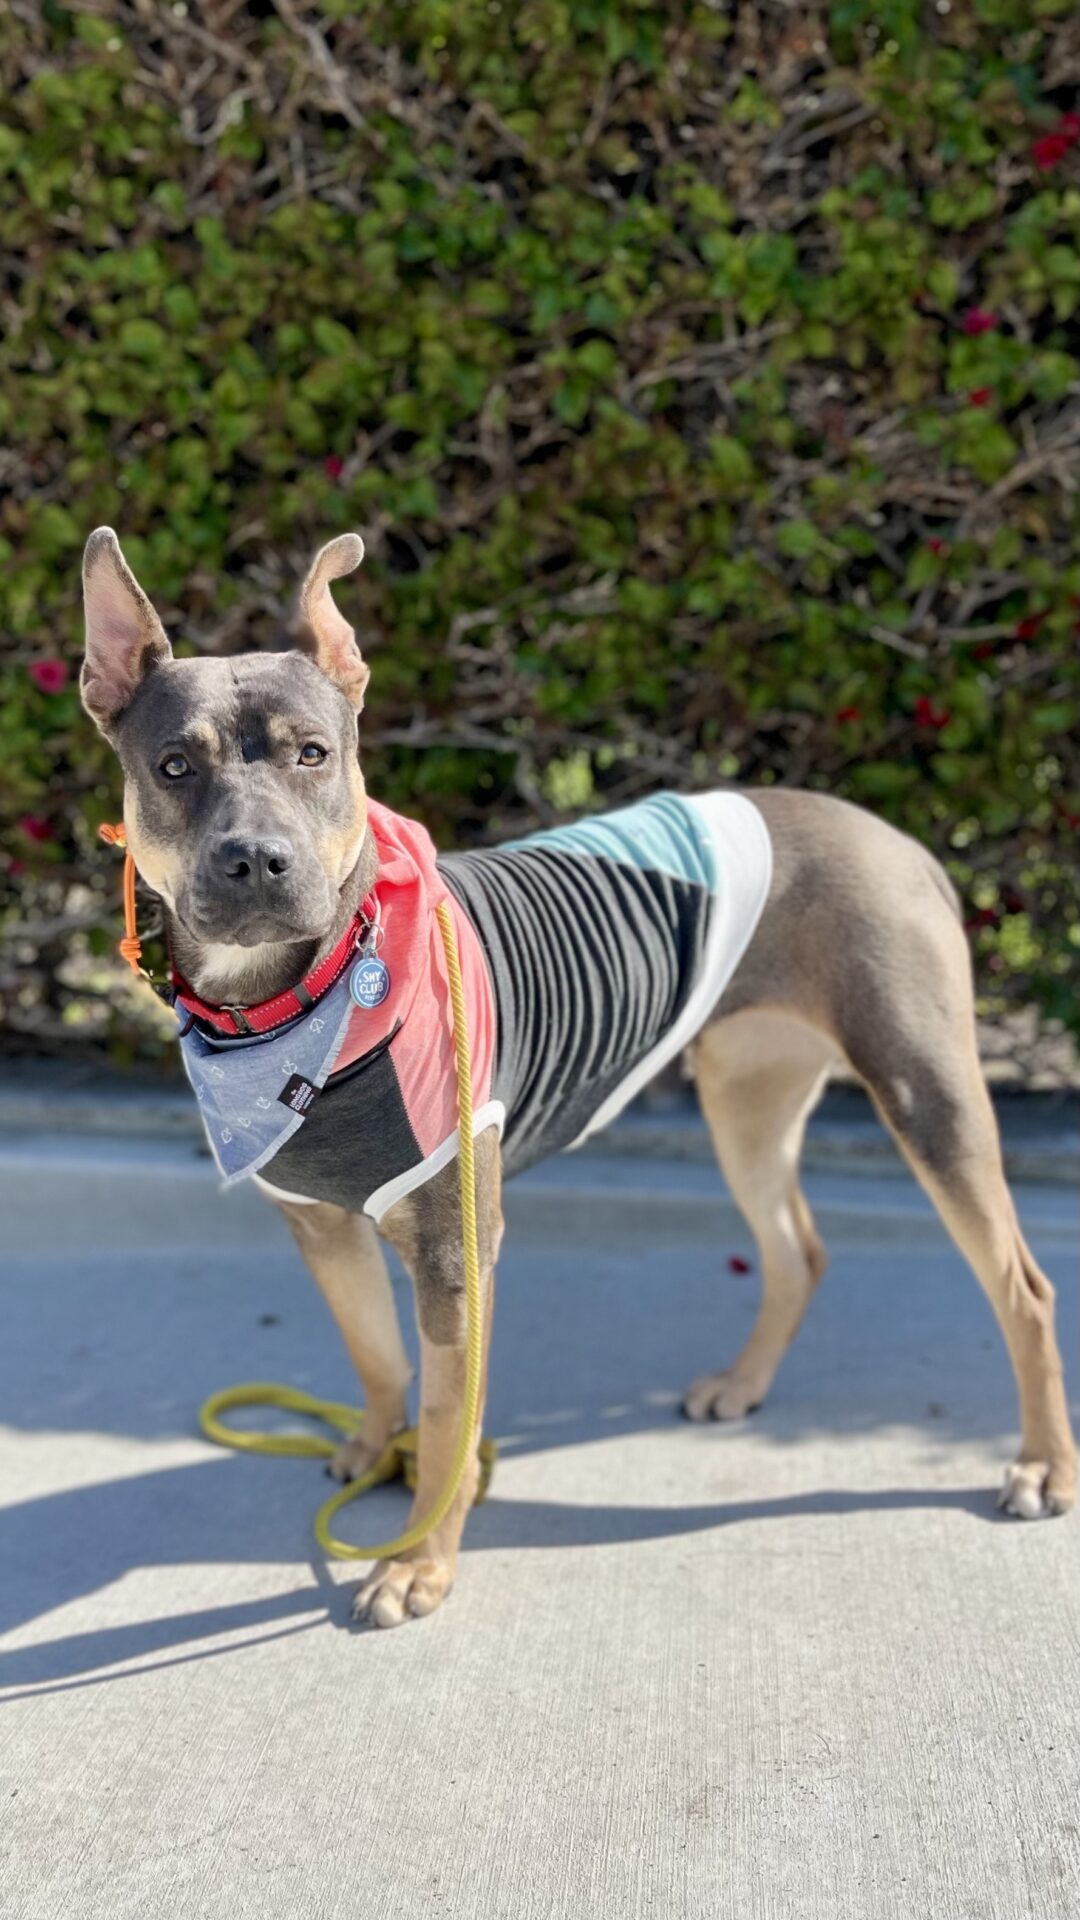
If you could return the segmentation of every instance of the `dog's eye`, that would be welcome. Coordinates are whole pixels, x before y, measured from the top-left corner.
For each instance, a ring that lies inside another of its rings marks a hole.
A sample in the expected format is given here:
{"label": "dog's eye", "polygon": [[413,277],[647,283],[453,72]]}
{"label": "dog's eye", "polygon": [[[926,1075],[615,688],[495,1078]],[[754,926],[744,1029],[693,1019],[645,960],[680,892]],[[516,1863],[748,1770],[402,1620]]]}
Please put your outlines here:
{"label": "dog's eye", "polygon": [[186,757],[178,752],[168,756],[161,764],[161,771],[168,779],[179,779],[191,773],[192,769]]}
{"label": "dog's eye", "polygon": [[302,747],[298,756],[298,764],[307,767],[313,767],[321,764],[327,759],[327,750],[313,742],[308,742]]}

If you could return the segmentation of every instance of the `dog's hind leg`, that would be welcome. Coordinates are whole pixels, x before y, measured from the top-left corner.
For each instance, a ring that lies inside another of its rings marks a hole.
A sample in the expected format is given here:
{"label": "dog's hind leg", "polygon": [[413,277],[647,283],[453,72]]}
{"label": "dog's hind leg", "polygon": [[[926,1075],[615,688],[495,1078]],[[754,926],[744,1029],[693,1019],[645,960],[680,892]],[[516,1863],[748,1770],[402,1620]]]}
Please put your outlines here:
{"label": "dog's hind leg", "polygon": [[1076,1498],[1076,1454],[1065,1399],[1062,1363],[1055,1332],[1054,1290],[1023,1237],[1005,1177],[996,1119],[978,1060],[968,950],[958,923],[943,912],[926,920],[908,942],[914,991],[868,996],[846,1035],[847,1052],[908,1161],[987,1294],[1007,1344],[1018,1387],[1022,1443],[1017,1461],[1008,1469],[999,1504],[1016,1517],[1031,1518],[1067,1510]]}
{"label": "dog's hind leg", "polygon": [[329,1473],[343,1481],[360,1477],[376,1460],[390,1437],[407,1425],[406,1397],[411,1371],[402,1340],[389,1274],[373,1224],[366,1218],[325,1203],[292,1203],[278,1202],[301,1253],[330,1308],[364,1389],[365,1413],[360,1434],[339,1446],[329,1465]]}
{"label": "dog's hind leg", "polygon": [[826,1256],[797,1175],[806,1121],[821,1092],[837,1050],[827,1038],[805,1022],[775,1010],[747,1009],[722,1019],[702,1032],[691,1053],[700,1099],[724,1177],[757,1242],[762,1276],[762,1294],[758,1317],[745,1348],[728,1370],[695,1380],[684,1399],[684,1413],[693,1420],[739,1418],[761,1403],[825,1268]]}

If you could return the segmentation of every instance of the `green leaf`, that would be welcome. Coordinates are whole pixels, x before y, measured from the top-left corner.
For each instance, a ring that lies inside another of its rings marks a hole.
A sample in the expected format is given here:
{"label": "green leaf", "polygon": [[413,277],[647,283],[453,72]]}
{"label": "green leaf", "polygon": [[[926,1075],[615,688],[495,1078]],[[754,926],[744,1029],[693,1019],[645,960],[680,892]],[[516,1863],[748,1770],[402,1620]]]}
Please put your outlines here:
{"label": "green leaf", "polygon": [[312,320],[312,335],[317,346],[324,355],[348,357],[354,353],[356,345],[354,334],[339,321],[327,315],[319,314]]}
{"label": "green leaf", "polygon": [[709,454],[712,465],[719,476],[726,481],[737,484],[749,481],[753,473],[753,464],[748,450],[733,436],[725,434],[714,434],[709,441]]}
{"label": "green leaf", "polygon": [[157,360],[164,354],[168,341],[168,336],[164,328],[152,320],[136,318],[124,321],[119,331],[119,345],[121,350],[134,357],[145,360]]}
{"label": "green leaf", "polygon": [[807,557],[815,552],[819,543],[819,537],[816,529],[810,521],[796,519],[781,523],[774,537],[777,550],[788,557],[799,559]]}

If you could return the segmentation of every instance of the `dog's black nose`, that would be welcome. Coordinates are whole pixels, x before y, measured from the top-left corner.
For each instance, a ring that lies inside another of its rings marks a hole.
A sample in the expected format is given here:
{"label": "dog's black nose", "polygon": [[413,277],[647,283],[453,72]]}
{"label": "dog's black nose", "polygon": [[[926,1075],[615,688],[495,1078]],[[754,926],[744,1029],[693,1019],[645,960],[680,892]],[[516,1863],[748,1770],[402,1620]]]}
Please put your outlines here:
{"label": "dog's black nose", "polygon": [[257,888],[277,880],[288,873],[294,861],[294,850],[289,839],[279,836],[262,839],[231,836],[224,836],[219,843],[215,863],[220,875],[237,884]]}

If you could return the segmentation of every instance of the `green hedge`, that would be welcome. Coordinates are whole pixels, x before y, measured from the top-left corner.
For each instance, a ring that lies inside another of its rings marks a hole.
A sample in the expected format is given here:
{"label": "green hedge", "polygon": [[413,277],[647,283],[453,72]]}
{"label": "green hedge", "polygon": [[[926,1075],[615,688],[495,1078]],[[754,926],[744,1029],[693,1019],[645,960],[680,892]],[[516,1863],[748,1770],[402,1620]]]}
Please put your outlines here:
{"label": "green hedge", "polygon": [[93,833],[118,807],[113,765],[76,705],[79,550],[90,527],[110,521],[176,638],[213,652],[282,643],[299,574],[318,541],[355,526],[370,542],[366,572],[341,590],[373,660],[365,765],[381,797],[422,814],[441,840],[473,841],[674,782],[782,780],[826,788],[877,808],[944,854],[968,904],[985,993],[1071,1019],[1079,920],[1075,850],[1080,814],[1077,497],[1080,440],[1078,36],[1074,0],[884,0],[815,5],[636,4],[618,0],[412,0],[411,5],[67,6],[10,9],[0,30],[0,263],[5,293],[0,368],[0,667],[9,1022],[21,1035],[139,1041],[137,1002],[117,997],[104,957],[115,932],[116,867]]}

